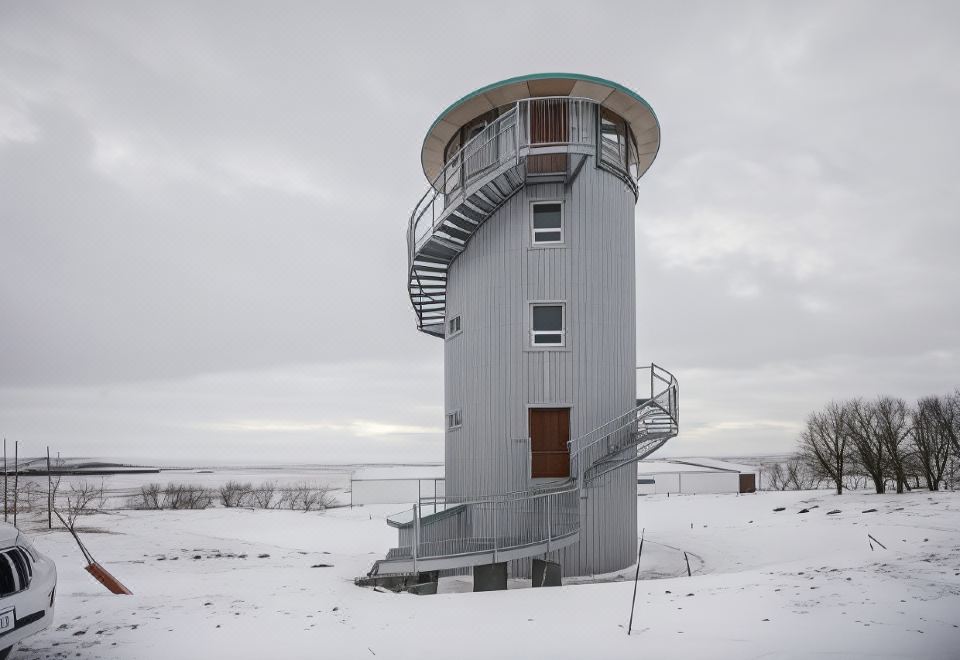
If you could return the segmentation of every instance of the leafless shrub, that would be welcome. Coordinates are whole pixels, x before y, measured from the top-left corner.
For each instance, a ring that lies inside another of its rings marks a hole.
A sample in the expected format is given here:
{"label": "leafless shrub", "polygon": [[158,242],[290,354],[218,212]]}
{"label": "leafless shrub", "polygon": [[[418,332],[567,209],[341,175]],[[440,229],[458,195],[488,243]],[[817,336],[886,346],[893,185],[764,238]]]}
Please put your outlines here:
{"label": "leafless shrub", "polygon": [[177,484],[170,482],[163,491],[163,508],[178,510],[195,510],[206,509],[212,505],[214,498],[212,491],[197,485],[183,484]]}
{"label": "leafless shrub", "polygon": [[30,513],[38,509],[42,501],[45,504],[41,507],[45,509],[46,492],[37,482],[31,479],[20,478],[19,480],[8,480],[9,492],[7,500],[8,502],[8,511],[19,513]]}
{"label": "leafless shrub", "polygon": [[328,487],[314,485],[302,482],[284,489],[280,504],[284,508],[306,512],[316,510],[320,510],[328,508],[334,504],[335,500]]}
{"label": "leafless shrub", "polygon": [[101,511],[105,502],[104,488],[102,482],[98,485],[86,480],[71,482],[66,490],[61,492],[61,498],[57,508],[64,513],[67,527],[71,530],[75,529],[79,517]]}
{"label": "leafless shrub", "polygon": [[251,500],[254,489],[250,482],[243,483],[231,480],[220,486],[218,490],[219,499],[222,506],[229,508],[248,506]]}
{"label": "leafless shrub", "polygon": [[275,500],[277,490],[277,486],[276,482],[266,481],[251,490],[250,501],[252,507],[266,509],[273,508],[278,504]]}
{"label": "leafless shrub", "polygon": [[782,491],[787,490],[786,475],[783,466],[780,462],[776,462],[763,467],[762,474],[762,482],[767,490],[771,490]]}
{"label": "leafless shrub", "polygon": [[806,460],[801,455],[795,455],[786,463],[786,479],[787,489],[792,490],[808,490],[818,488],[821,481],[813,471]]}
{"label": "leafless shrub", "polygon": [[151,510],[158,510],[163,508],[163,487],[158,483],[154,482],[141,485],[139,492],[131,497],[128,504],[134,509]]}

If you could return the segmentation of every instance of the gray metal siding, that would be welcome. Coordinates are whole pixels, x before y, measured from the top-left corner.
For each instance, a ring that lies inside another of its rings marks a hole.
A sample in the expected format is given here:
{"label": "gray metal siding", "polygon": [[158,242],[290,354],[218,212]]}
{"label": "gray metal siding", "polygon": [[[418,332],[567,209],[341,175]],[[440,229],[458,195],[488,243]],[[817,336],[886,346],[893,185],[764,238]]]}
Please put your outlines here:
{"label": "gray metal siding", "polygon": [[[592,157],[569,187],[561,183],[527,185],[486,221],[451,268],[448,277],[447,316],[462,316],[462,333],[445,341],[445,410],[463,409],[463,427],[445,433],[446,489],[447,495],[475,495],[516,490],[528,486],[529,448],[514,441],[528,437],[527,409],[535,406],[571,407],[571,436],[575,438],[634,406],[636,397],[634,194],[619,178],[593,166]],[[632,564],[636,546],[636,469],[626,468],[603,477],[582,502],[584,527],[579,544],[559,552],[565,575],[604,572]],[[564,301],[566,308],[566,346],[559,349],[534,349],[529,346],[529,301]],[[530,202],[540,200],[563,200],[564,246],[534,247],[531,238]]]}

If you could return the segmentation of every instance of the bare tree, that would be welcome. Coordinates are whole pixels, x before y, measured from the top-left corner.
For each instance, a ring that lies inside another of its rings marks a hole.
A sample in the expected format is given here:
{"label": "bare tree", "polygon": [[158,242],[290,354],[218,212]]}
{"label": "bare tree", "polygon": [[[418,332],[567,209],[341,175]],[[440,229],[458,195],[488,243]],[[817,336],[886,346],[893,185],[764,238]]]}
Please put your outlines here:
{"label": "bare tree", "polygon": [[806,421],[806,426],[800,436],[800,453],[816,476],[833,482],[839,496],[843,491],[846,462],[849,451],[847,446],[849,435],[847,424],[847,411],[844,405],[831,401],[822,411],[811,414]]}
{"label": "bare tree", "polygon": [[909,437],[910,433],[908,409],[904,399],[884,396],[878,398],[874,405],[877,432],[886,454],[886,461],[889,472],[895,481],[897,493],[903,493],[905,487],[909,488],[908,478],[909,474],[910,448]]}
{"label": "bare tree", "polygon": [[925,479],[927,488],[932,491],[938,491],[950,458],[951,448],[950,434],[941,422],[940,410],[949,405],[940,400],[944,397],[924,397],[919,400],[911,415],[912,429],[911,438],[918,461],[919,467]]}
{"label": "bare tree", "polygon": [[884,493],[886,489],[886,448],[878,428],[877,415],[874,404],[860,399],[851,400],[846,406],[848,412],[846,417],[850,441],[854,450],[854,455],[858,468],[871,478],[877,493]]}
{"label": "bare tree", "polygon": [[940,428],[940,432],[944,434],[952,448],[955,457],[960,457],[960,388],[953,393],[940,397],[935,397],[932,403],[930,412],[934,415]]}

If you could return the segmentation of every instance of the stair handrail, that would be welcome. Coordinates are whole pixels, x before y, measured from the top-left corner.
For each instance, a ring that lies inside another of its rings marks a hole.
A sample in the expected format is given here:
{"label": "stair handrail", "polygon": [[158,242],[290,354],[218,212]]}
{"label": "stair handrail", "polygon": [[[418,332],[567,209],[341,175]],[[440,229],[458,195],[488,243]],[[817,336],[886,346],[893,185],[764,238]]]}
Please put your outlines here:
{"label": "stair handrail", "polygon": [[[582,481],[584,473],[607,455],[608,451],[598,452],[599,443],[608,442],[615,434],[631,432],[631,428],[638,424],[644,416],[652,414],[662,414],[670,417],[670,434],[675,435],[679,427],[678,382],[672,373],[652,362],[649,366],[636,367],[638,372],[649,370],[649,398],[639,399],[636,406],[575,439],[568,442],[572,471],[577,474],[578,481]],[[614,445],[616,451],[623,450],[618,445]]]}

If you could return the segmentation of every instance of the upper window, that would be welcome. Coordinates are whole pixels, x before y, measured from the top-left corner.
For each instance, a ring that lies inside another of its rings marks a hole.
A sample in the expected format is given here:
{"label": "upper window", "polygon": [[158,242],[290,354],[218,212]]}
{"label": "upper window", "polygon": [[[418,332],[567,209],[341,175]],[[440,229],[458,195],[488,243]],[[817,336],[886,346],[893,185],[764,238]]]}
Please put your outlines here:
{"label": "upper window", "polygon": [[447,334],[448,338],[453,336],[457,334],[461,331],[461,317],[458,315],[448,321]]}
{"label": "upper window", "polygon": [[452,430],[458,428],[462,426],[462,410],[455,410],[447,413],[447,426],[448,430]]}
{"label": "upper window", "polygon": [[532,309],[532,322],[531,326],[532,344],[536,346],[563,346],[565,342],[565,329],[564,306],[560,304],[533,304]]}
{"label": "upper window", "polygon": [[554,244],[563,242],[563,205],[559,202],[548,202],[546,203],[535,203],[532,208],[532,244]]}

